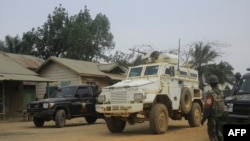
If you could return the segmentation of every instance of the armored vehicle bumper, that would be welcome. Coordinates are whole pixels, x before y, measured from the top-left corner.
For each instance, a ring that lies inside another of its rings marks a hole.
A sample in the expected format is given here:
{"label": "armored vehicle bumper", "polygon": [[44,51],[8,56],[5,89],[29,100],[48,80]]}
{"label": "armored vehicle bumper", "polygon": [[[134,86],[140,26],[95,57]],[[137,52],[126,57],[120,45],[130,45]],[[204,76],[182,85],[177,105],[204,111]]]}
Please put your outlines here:
{"label": "armored vehicle bumper", "polygon": [[100,113],[102,113],[106,116],[110,115],[111,117],[111,115],[116,116],[129,116],[129,114],[138,112],[143,111],[143,105],[142,103],[138,103],[136,104],[100,104],[96,105],[96,111]]}

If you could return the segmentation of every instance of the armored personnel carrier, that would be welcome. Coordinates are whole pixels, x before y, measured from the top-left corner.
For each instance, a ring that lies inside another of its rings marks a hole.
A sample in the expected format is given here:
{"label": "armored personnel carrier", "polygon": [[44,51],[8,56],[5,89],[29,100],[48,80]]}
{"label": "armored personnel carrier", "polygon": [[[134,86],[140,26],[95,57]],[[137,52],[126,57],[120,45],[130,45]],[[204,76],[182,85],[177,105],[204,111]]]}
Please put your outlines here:
{"label": "armored personnel carrier", "polygon": [[123,131],[127,123],[131,125],[137,123],[141,123],[145,121],[149,121],[150,130],[151,130],[153,134],[161,134],[166,132],[168,128],[168,123],[170,118],[174,120],[182,120],[183,118],[188,121],[189,125],[192,127],[200,126],[201,114],[203,110],[202,93],[199,88],[198,73],[196,70],[185,67],[179,67],[178,56],[170,53],[163,53],[156,51],[145,53],[141,58],[147,61],[145,62],[147,63],[129,68],[128,74],[126,79],[113,85],[104,88],[98,98],[98,104],[96,104],[96,111],[105,115],[107,127],[111,133],[115,133]]}

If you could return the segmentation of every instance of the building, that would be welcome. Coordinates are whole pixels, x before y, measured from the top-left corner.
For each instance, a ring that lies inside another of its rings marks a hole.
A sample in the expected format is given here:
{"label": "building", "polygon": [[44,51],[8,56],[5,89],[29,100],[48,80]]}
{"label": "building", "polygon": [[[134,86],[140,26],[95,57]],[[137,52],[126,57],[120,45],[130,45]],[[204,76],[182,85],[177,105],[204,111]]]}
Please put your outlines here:
{"label": "building", "polygon": [[[22,114],[22,110],[26,108],[26,104],[34,100],[36,100],[36,87],[38,83],[42,83],[46,84],[50,82],[53,82],[53,80],[46,78],[40,77],[38,74],[20,64],[22,63],[21,59],[17,59],[17,55],[0,52],[0,106],[0,116],[4,117],[7,116],[17,116],[21,114]],[[20,61],[19,64],[15,59]],[[22,56],[24,62],[24,58],[26,57]],[[35,69],[37,68],[33,68],[31,69]]]}
{"label": "building", "polygon": [[115,63],[113,64],[103,64],[86,61],[85,61],[70,59],[55,57],[52,56],[47,60],[38,68],[36,72],[42,77],[50,79],[55,80],[55,82],[49,84],[49,89],[46,89],[46,84],[42,83],[38,84],[37,87],[37,95],[38,99],[42,99],[45,93],[49,93],[50,96],[56,88],[59,87],[78,84],[94,83],[98,83],[100,87],[101,88],[115,83],[122,80],[126,78],[127,69]]}
{"label": "building", "polygon": [[125,79],[127,69],[115,63],[111,64],[103,64],[77,60],[62,58],[55,57],[51,57],[45,61],[39,58],[29,55],[25,55],[9,53],[1,52],[0,53],[0,117],[14,117],[22,115],[22,113],[26,108],[26,104],[32,101],[42,99],[46,92],[52,93],[56,87],[59,87],[76,84],[85,84],[89,82],[94,82],[99,84],[100,88],[109,85],[113,84],[121,80]]}

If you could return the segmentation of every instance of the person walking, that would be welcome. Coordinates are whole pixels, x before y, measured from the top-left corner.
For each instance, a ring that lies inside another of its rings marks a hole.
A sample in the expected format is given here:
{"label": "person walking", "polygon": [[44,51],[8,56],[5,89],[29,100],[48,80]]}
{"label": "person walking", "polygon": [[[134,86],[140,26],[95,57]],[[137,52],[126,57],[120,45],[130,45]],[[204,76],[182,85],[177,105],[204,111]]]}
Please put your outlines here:
{"label": "person walking", "polygon": [[201,125],[203,125],[207,119],[207,131],[210,141],[223,141],[223,132],[222,134],[223,128],[222,123],[221,123],[223,118],[224,112],[225,103],[224,102],[224,93],[218,87],[218,83],[219,81],[217,76],[216,75],[213,75],[209,76],[209,84],[211,88],[211,90],[209,90],[206,97],[204,101],[204,110],[201,122]]}

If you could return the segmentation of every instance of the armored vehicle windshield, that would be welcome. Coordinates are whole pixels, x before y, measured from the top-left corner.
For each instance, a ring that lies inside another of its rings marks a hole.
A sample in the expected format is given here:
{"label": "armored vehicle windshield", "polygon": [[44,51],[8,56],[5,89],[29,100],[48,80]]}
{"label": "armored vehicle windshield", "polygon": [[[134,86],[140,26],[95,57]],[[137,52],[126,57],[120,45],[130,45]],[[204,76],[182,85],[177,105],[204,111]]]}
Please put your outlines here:
{"label": "armored vehicle windshield", "polygon": [[[145,76],[153,75],[157,75],[159,69],[159,65],[151,65],[149,66],[145,66],[143,67],[144,66],[139,67],[135,67],[131,68],[129,73],[128,77],[132,77]],[[145,67],[145,71],[143,73],[143,68]]]}

